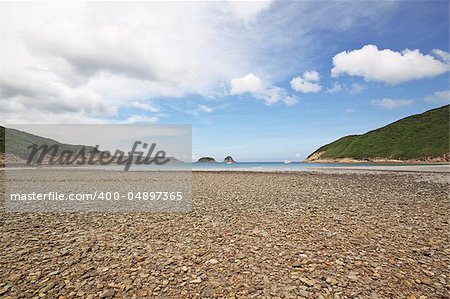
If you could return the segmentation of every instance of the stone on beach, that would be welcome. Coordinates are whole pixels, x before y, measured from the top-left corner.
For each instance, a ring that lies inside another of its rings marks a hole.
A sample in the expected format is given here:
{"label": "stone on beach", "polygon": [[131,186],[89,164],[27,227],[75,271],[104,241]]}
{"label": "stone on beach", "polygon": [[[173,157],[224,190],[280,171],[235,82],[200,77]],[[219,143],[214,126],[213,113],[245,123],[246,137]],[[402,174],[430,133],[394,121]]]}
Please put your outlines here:
{"label": "stone on beach", "polygon": [[[268,298],[273,297],[296,298],[425,298],[444,298],[448,295],[450,254],[448,246],[449,183],[445,174],[407,173],[291,173],[212,172],[208,173],[193,173],[193,209],[187,213],[11,213],[1,210],[0,296],[8,298],[143,298],[147,297],[168,298]],[[140,173],[134,175],[140,180],[152,178]]]}

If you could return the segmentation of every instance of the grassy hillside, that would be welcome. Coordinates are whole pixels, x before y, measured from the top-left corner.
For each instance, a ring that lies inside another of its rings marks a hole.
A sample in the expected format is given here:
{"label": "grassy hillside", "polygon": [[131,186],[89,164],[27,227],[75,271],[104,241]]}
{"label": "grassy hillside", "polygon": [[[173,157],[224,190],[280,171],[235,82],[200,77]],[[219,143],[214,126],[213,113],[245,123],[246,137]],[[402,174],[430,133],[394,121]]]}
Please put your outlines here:
{"label": "grassy hillside", "polygon": [[[39,146],[46,145],[50,146],[54,145],[58,145],[58,151],[55,155],[60,155],[64,151],[69,151],[77,153],[84,148],[84,152],[88,155],[96,149],[93,146],[77,145],[61,143],[52,139],[42,137],[25,132],[13,129],[5,128],[0,125],[0,157],[7,149],[8,153],[26,160],[29,158],[31,151],[32,150],[27,147],[34,144]],[[167,157],[171,163],[178,162],[183,162],[173,157]],[[8,140],[8,145],[6,150],[5,143],[5,130]]]}
{"label": "grassy hillside", "polygon": [[2,126],[0,126],[0,153],[4,153],[5,151],[5,128]]}
{"label": "grassy hillside", "polygon": [[449,153],[449,105],[447,105],[436,109],[433,109],[421,114],[414,115],[407,117],[381,128],[371,131],[362,135],[352,135],[344,137],[322,147],[317,150],[307,158],[307,161],[313,161],[323,159],[342,159],[346,158],[358,160],[370,160],[375,158],[404,160],[413,159],[425,159],[443,157]]}
{"label": "grassy hillside", "polygon": [[[78,152],[84,146],[86,152],[95,148],[88,146],[77,145],[67,144],[61,143],[51,139],[38,136],[21,131],[13,129],[6,129],[8,136],[8,152],[24,159],[28,158],[30,151],[27,147],[34,144],[39,145],[52,145],[57,144],[59,147],[58,153],[66,150],[70,150],[74,152]],[[0,125],[0,153],[5,153],[5,128]]]}

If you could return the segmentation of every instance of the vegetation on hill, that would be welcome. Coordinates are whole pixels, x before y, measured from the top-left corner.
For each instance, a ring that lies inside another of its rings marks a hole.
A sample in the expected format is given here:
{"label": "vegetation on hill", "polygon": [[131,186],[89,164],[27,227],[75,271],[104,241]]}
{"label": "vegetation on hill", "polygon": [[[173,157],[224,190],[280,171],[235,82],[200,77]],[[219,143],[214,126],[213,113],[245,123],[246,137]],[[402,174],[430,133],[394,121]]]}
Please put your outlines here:
{"label": "vegetation on hill", "polygon": [[[39,146],[44,145],[52,146],[53,145],[58,145],[58,150],[57,154],[68,150],[74,152],[78,152],[84,147],[86,153],[90,151],[94,150],[94,147],[88,146],[67,144],[61,143],[51,139],[42,137],[21,131],[13,129],[8,128],[6,134],[8,134],[8,154],[13,154],[18,157],[25,159],[27,159],[31,151],[28,147],[35,144]],[[5,146],[5,128],[0,126],[0,152],[4,153],[6,149]]]}
{"label": "vegetation on hill", "polygon": [[[449,125],[449,114],[450,104],[445,106],[427,111],[421,114],[413,115],[402,119],[383,127],[361,135],[349,135],[323,146],[310,155],[306,160],[310,162],[316,161],[339,160],[348,159],[370,161],[379,159],[394,160],[418,160],[431,161],[435,159],[439,161],[449,161],[449,138],[450,134]],[[7,129],[9,136],[8,151],[13,152],[20,157],[26,158],[29,152],[28,146],[34,144],[40,145],[45,144],[59,144],[59,151],[70,150],[76,152],[84,146],[78,145],[63,144],[56,141],[13,129]],[[0,153],[5,153],[5,128],[0,125]],[[204,163],[214,163],[216,159],[209,157],[202,157],[197,162]],[[91,151],[93,147],[85,147],[86,151]]]}
{"label": "vegetation on hill", "polygon": [[352,135],[341,138],[320,148],[310,155],[306,160],[310,162],[323,160],[342,159],[367,160],[371,161],[376,159],[399,160],[429,160],[436,159],[440,161],[448,161],[449,155],[449,104],[445,106],[427,111],[421,114],[413,115],[402,119],[383,127],[361,135]]}
{"label": "vegetation on hill", "polygon": [[0,153],[4,153],[5,151],[5,128],[2,126],[0,126]]}

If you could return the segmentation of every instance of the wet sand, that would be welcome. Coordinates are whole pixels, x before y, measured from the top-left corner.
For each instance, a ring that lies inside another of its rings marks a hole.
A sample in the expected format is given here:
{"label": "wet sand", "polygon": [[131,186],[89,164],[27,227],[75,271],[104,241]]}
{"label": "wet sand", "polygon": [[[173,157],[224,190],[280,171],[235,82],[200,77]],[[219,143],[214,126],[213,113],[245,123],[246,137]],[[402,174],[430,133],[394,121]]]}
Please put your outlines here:
{"label": "wet sand", "polygon": [[378,171],[384,171],[407,172],[429,172],[446,173],[450,173],[450,164],[432,164],[428,165],[379,165],[363,166],[365,165],[358,166],[326,167],[314,168],[310,168],[317,171],[325,170],[329,171],[338,170],[355,170]]}
{"label": "wet sand", "polygon": [[1,212],[0,296],[7,298],[152,298],[276,298],[448,298],[450,293],[450,248],[448,239],[449,223],[449,192],[448,173],[355,172],[351,173],[295,172],[287,173],[226,172],[193,172],[193,211],[186,213],[32,213],[24,214]]}

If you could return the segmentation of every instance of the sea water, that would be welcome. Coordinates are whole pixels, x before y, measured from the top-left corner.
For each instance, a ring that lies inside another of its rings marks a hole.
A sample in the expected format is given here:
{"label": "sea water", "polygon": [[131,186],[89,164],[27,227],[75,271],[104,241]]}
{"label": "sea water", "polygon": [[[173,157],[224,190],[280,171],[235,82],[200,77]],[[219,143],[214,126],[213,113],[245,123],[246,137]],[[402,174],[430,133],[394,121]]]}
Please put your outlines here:
{"label": "sea water", "polygon": [[229,164],[223,163],[192,163],[192,170],[229,171],[311,171],[313,168],[330,167],[363,166],[371,166],[394,165],[392,164],[384,164],[362,163],[315,163],[293,162],[289,163],[279,162],[240,162],[238,163]]}

